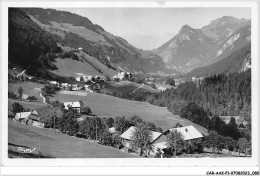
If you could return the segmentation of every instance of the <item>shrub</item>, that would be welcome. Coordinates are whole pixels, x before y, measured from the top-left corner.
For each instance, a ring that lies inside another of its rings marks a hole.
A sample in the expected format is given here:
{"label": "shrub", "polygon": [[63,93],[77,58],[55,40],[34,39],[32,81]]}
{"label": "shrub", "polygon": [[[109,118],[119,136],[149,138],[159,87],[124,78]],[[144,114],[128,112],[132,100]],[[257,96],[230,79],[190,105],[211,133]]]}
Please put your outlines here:
{"label": "shrub", "polygon": [[89,108],[91,107],[84,106],[86,107],[81,107],[80,110],[81,114],[86,114],[87,115],[92,113],[91,109]]}

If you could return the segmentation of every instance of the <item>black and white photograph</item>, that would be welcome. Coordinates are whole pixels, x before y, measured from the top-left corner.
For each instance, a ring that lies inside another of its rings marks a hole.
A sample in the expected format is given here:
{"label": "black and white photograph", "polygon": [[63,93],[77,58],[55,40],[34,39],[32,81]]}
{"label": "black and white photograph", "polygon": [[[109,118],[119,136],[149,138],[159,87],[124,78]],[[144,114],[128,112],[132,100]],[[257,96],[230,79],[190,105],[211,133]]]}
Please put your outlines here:
{"label": "black and white photograph", "polygon": [[[2,103],[1,107],[2,127],[2,166],[43,166],[127,166],[170,166],[174,169],[181,166],[241,166],[226,171],[223,175],[231,174],[236,175],[259,175],[259,141],[259,50],[258,41],[259,5],[257,1],[202,4],[194,2],[187,3],[161,2],[125,3],[121,2],[75,2],[70,1],[55,3],[25,3],[19,0],[18,3],[8,2],[2,3],[2,64],[1,87]],[[214,172],[210,169],[199,174],[214,175],[223,168]],[[189,174],[187,170],[181,169],[184,173]],[[243,166],[250,168],[241,170]]]}

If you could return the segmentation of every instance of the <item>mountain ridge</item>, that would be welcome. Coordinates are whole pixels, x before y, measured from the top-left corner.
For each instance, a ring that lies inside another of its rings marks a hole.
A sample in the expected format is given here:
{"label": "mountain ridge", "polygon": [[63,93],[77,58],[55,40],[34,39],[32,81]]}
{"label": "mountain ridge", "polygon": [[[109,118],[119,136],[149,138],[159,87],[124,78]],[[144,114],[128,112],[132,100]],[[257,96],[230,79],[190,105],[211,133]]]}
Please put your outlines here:
{"label": "mountain ridge", "polygon": [[217,57],[216,54],[225,43],[228,38],[234,33],[238,30],[246,26],[251,24],[251,20],[242,19],[238,19],[234,17],[228,16],[223,16],[223,17],[213,20],[208,24],[199,29],[195,29],[188,25],[184,25],[175,36],[166,42],[156,49],[152,50],[155,53],[162,57],[168,68],[174,68],[180,71],[188,72],[195,68],[202,66],[209,65],[215,63],[214,58]]}

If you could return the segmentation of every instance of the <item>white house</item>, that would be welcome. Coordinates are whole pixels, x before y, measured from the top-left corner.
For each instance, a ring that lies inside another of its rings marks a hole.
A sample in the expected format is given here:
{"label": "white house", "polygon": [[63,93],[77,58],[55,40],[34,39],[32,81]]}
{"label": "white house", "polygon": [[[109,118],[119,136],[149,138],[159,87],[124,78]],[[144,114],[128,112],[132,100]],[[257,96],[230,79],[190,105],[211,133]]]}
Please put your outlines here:
{"label": "white house", "polygon": [[79,89],[78,85],[77,84],[73,84],[72,87],[73,92],[74,91],[78,91]]}
{"label": "white house", "polygon": [[17,120],[22,120],[28,118],[28,116],[32,113],[30,112],[22,112],[20,113],[16,113],[15,118]]}
{"label": "white house", "polygon": [[29,95],[25,94],[22,94],[22,100],[27,100],[28,99]]}
{"label": "white house", "polygon": [[57,85],[59,83],[56,81],[50,81],[50,85],[51,84]]}
{"label": "white house", "polygon": [[[123,140],[122,142],[125,147],[127,148],[131,148],[132,137],[133,134],[136,129],[136,127],[132,126],[122,134],[120,136]],[[152,135],[152,140],[150,142],[152,143],[163,134],[159,132],[151,131]]]}
{"label": "white house", "polygon": [[121,80],[123,80],[125,76],[125,72],[121,72],[119,73],[118,73],[117,77]]}
{"label": "white house", "polygon": [[75,78],[77,82],[78,80],[80,82],[81,81],[81,77],[77,77]]}
{"label": "white house", "polygon": [[80,112],[80,108],[81,108],[80,102],[64,102],[64,106],[66,110],[67,109],[68,111],[69,107],[73,107],[71,108],[78,110],[76,111]]}
{"label": "white house", "polygon": [[61,86],[64,87],[68,87],[70,85],[67,83],[62,83]]}

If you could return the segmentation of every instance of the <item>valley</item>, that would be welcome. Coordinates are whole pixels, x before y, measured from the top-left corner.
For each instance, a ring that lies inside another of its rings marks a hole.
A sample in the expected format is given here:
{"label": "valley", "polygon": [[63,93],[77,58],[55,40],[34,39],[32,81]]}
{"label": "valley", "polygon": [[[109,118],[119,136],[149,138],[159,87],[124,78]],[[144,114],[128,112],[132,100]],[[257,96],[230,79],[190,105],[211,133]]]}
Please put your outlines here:
{"label": "valley", "polygon": [[[109,32],[86,17],[71,12],[52,9],[34,8],[9,8],[8,61],[8,149],[9,157],[48,158],[116,158],[141,157],[155,158],[180,157],[197,154],[205,158],[208,153],[220,157],[234,157],[230,152],[235,152],[247,156],[252,154],[251,106],[251,20],[229,16],[220,17],[199,28],[194,28],[185,23],[177,33],[165,43],[153,50],[146,50],[135,47],[123,38]],[[17,147],[22,147],[30,149],[36,148],[36,153],[23,155],[19,152]]]}

